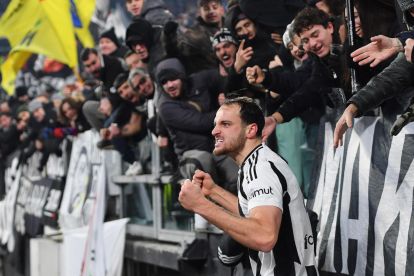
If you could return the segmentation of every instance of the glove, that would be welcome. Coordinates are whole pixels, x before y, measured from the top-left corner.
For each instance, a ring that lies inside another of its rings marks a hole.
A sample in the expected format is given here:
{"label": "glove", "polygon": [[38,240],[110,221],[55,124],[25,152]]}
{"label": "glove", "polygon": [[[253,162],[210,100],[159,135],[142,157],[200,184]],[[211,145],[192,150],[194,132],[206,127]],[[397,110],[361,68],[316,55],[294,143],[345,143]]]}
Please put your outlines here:
{"label": "glove", "polygon": [[395,121],[390,131],[390,134],[394,136],[398,135],[398,134],[402,129],[405,126],[409,123],[413,121],[414,121],[414,104],[412,104],[412,105],[408,107],[406,111]]}
{"label": "glove", "polygon": [[177,23],[173,21],[170,21],[165,24],[163,32],[167,35],[171,36],[172,35],[176,33],[178,27],[178,23]]}

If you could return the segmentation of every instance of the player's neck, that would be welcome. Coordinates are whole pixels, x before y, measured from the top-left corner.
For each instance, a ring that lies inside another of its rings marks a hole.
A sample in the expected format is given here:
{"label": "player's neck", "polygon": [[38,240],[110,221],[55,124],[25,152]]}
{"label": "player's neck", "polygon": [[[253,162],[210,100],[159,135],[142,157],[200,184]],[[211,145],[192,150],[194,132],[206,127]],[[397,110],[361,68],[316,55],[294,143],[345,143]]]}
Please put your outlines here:
{"label": "player's neck", "polygon": [[243,148],[235,158],[234,158],[236,162],[239,166],[243,163],[247,156],[249,156],[252,151],[258,146],[262,144],[262,143],[261,139],[247,139]]}

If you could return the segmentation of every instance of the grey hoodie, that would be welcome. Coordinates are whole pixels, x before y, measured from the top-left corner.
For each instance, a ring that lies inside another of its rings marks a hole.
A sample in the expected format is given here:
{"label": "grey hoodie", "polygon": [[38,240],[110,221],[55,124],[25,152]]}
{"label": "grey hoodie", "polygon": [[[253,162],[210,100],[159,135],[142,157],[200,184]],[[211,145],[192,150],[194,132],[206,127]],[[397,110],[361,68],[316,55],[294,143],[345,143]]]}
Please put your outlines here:
{"label": "grey hoodie", "polygon": [[140,17],[150,22],[153,26],[155,25],[159,25],[163,26],[169,21],[173,21],[174,17],[172,13],[168,10],[166,4],[162,1],[164,0],[144,0],[144,5],[143,3],[142,11]]}

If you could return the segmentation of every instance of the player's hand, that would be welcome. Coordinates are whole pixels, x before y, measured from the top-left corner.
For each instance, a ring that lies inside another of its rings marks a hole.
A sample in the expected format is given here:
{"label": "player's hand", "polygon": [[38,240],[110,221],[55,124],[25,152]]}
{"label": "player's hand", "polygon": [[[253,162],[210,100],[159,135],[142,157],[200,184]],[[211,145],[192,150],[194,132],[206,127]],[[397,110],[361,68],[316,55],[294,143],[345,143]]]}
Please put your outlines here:
{"label": "player's hand", "polygon": [[190,211],[196,212],[197,207],[199,206],[202,201],[206,199],[201,190],[201,188],[199,185],[195,185],[193,182],[188,179],[183,182],[181,186],[181,190],[179,194],[179,198],[178,198],[181,205],[186,209]]}
{"label": "player's hand", "polygon": [[216,185],[210,175],[210,174],[207,173],[201,170],[196,170],[193,176],[192,182],[194,183],[192,184],[198,185],[201,189],[205,197],[210,196],[213,190]]}

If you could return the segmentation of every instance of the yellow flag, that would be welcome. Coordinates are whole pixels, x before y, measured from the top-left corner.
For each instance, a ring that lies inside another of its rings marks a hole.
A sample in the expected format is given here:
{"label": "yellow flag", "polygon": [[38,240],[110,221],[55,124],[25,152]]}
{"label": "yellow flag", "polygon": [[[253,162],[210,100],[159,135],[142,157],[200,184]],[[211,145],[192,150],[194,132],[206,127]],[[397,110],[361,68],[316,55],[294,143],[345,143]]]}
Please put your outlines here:
{"label": "yellow flag", "polygon": [[71,0],[72,8],[72,16],[76,34],[78,38],[84,47],[88,47],[91,48],[95,46],[94,40],[89,30],[89,26],[95,9],[96,0]]}
{"label": "yellow flag", "polygon": [[[17,55],[18,52],[25,52],[41,54],[61,62],[73,68],[77,67],[77,52],[75,34],[71,13],[71,5],[69,0],[12,0],[0,20],[0,36],[4,36],[8,39],[12,49],[9,56],[14,58],[10,61],[6,61],[1,70],[4,78],[11,80],[13,75],[15,76],[23,64],[21,62],[26,55]],[[8,70],[16,70],[12,72]],[[20,63],[20,68],[17,67]]]}
{"label": "yellow flag", "polygon": [[15,80],[18,72],[24,65],[32,53],[23,51],[18,51],[20,52],[15,52],[9,55],[6,61],[2,64],[0,68],[2,76],[2,86],[6,92],[10,95],[14,94]]}

